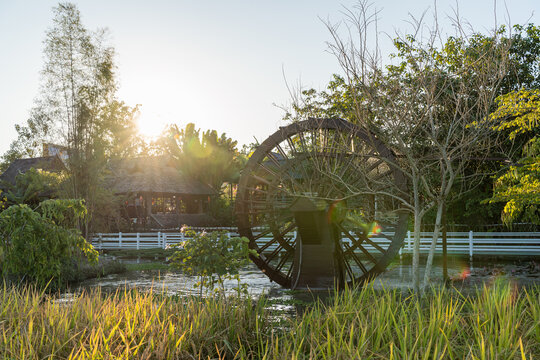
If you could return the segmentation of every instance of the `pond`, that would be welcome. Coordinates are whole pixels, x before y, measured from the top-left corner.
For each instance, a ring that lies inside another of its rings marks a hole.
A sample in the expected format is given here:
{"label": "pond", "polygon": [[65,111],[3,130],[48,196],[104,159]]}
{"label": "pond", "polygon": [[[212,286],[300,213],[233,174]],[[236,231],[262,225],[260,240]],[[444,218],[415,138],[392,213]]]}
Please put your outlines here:
{"label": "pond", "polygon": [[[449,276],[452,280],[451,284],[461,291],[472,292],[478,287],[491,282],[498,278],[504,278],[518,286],[523,286],[527,287],[540,285],[540,262],[530,260],[496,261],[485,260],[475,263],[473,267],[468,262],[457,259],[450,259],[448,269]],[[186,296],[199,294],[195,285],[198,280],[195,276],[188,276],[178,272],[151,270],[141,270],[109,275],[101,278],[83,281],[71,291],[76,292],[100,286],[103,292],[113,292],[119,289],[129,288],[135,288],[140,291],[151,291],[168,295]],[[313,298],[313,293],[306,291],[290,291],[269,280],[256,266],[252,264],[243,269],[240,273],[242,283],[246,284],[250,295],[256,297],[265,294],[276,303],[290,303],[296,300],[307,301]],[[393,264],[383,273],[373,281],[373,286],[377,288],[396,289],[407,289],[411,287],[412,267],[410,263],[398,262]],[[442,285],[442,267],[437,263],[433,268],[432,277],[434,285]],[[226,281],[225,285],[227,293],[234,293],[237,281]],[[119,259],[124,262],[136,262],[142,260],[130,259]],[[421,268],[421,275],[423,280],[423,268]]]}

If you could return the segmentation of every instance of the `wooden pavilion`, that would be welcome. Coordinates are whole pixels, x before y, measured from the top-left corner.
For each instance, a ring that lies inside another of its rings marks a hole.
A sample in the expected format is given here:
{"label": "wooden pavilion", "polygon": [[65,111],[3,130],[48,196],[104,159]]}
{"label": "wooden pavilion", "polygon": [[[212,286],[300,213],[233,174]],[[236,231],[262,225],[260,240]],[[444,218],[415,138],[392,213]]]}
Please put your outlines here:
{"label": "wooden pavilion", "polygon": [[176,167],[172,158],[165,156],[157,156],[117,160],[110,163],[107,184],[115,194],[125,195],[125,214],[136,227],[151,228],[176,228],[185,224],[192,226],[208,226],[215,225],[215,220],[208,214],[209,204],[212,196],[217,195],[216,191],[208,185],[194,179],[190,179],[186,176]]}

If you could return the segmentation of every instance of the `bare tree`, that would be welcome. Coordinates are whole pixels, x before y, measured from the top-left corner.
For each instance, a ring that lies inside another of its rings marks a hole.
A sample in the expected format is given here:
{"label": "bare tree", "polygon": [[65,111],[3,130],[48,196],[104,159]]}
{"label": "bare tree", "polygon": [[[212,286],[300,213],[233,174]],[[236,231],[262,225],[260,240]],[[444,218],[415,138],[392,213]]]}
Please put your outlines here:
{"label": "bare tree", "polygon": [[[432,264],[440,229],[444,204],[458,180],[461,186],[457,193],[466,191],[472,182],[464,180],[482,173],[471,164],[478,162],[497,142],[490,128],[482,121],[489,113],[506,70],[509,44],[501,41],[496,28],[491,34],[483,35],[465,29],[464,22],[457,16],[453,19],[456,33],[452,38],[443,36],[435,12],[432,25],[426,25],[425,14],[420,18],[411,20],[412,32],[406,35],[396,34],[393,40],[396,50],[397,65],[385,65],[380,54],[377,37],[377,12],[365,1],[360,1],[352,10],[344,9],[344,20],[337,24],[325,21],[332,38],[329,48],[339,62],[344,74],[346,94],[349,98],[348,119],[367,129],[396,152],[396,163],[391,165],[400,168],[408,179],[411,195],[392,193],[393,198],[414,215],[413,288],[420,290],[419,256],[422,221],[428,211],[436,209],[435,227],[426,266],[424,285],[429,283]],[[349,186],[352,193],[368,192],[374,195],[388,195],[388,188],[378,184],[367,186],[361,181]],[[350,181],[334,176],[333,181],[346,183]]]}

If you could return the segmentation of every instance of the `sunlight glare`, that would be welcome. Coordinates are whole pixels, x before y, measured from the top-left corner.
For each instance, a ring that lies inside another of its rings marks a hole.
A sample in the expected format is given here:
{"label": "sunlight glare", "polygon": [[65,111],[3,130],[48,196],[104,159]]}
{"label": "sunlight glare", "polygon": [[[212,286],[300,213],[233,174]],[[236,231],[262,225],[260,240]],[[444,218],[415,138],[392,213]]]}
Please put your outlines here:
{"label": "sunlight glare", "polygon": [[163,131],[167,127],[168,122],[158,116],[151,116],[140,114],[137,120],[137,125],[139,134],[140,134],[147,138],[152,139],[158,137]]}

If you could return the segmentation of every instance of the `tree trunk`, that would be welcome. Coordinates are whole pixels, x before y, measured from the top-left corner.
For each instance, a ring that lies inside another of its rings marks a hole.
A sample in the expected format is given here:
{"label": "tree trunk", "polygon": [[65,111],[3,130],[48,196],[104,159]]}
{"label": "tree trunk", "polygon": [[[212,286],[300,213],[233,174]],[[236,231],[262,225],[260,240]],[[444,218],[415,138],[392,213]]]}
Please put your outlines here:
{"label": "tree trunk", "polygon": [[421,227],[422,213],[420,207],[420,203],[419,188],[418,179],[413,170],[413,184],[414,210],[414,245],[413,250],[412,273],[412,284],[414,292],[419,292],[420,288],[420,283],[419,264]]}
{"label": "tree trunk", "polygon": [[442,217],[444,201],[437,201],[437,209],[436,220],[434,228],[432,240],[428,256],[426,263],[426,267],[424,277],[424,288],[429,284],[432,266],[440,229],[440,226]]}
{"label": "tree trunk", "polygon": [[412,270],[413,284],[412,284],[414,292],[420,292],[420,284],[419,261],[420,249],[421,227],[421,215],[419,210],[415,208],[414,219],[414,240],[413,253]]}

